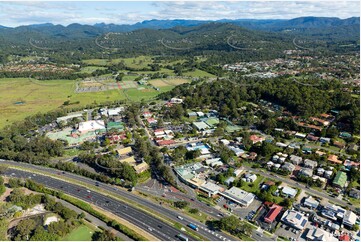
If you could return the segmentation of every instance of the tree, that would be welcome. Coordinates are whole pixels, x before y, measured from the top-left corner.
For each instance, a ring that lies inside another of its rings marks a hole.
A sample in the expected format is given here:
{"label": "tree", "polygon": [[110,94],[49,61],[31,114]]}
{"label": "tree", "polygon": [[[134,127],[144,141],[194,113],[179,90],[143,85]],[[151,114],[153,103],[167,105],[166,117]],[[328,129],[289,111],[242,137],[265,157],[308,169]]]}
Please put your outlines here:
{"label": "tree", "polygon": [[176,201],[175,203],[174,201],[174,206],[178,208],[183,209],[188,206],[189,203],[185,201]]}
{"label": "tree", "polygon": [[94,241],[116,241],[117,239],[115,235],[110,231],[108,230],[107,230],[100,232],[101,231],[97,231],[93,234],[92,239]]}
{"label": "tree", "polygon": [[33,219],[28,219],[20,221],[16,227],[15,232],[16,230],[16,235],[15,240],[28,240],[29,238],[30,233],[36,228],[36,221]]}
{"label": "tree", "polygon": [[193,214],[196,214],[200,211],[196,208],[192,208],[188,211]]}

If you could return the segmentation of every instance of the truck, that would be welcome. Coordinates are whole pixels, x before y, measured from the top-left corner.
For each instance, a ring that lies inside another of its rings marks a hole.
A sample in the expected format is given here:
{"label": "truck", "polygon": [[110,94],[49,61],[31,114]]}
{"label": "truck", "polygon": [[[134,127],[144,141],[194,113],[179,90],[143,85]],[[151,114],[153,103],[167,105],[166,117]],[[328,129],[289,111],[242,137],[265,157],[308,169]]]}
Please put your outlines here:
{"label": "truck", "polygon": [[187,225],[189,226],[187,227],[189,227],[194,230],[197,231],[198,231],[198,227],[195,225],[191,223]]}
{"label": "truck", "polygon": [[189,240],[187,236],[186,238],[186,236],[182,234],[178,234],[177,236],[180,240],[184,241],[188,241]]}

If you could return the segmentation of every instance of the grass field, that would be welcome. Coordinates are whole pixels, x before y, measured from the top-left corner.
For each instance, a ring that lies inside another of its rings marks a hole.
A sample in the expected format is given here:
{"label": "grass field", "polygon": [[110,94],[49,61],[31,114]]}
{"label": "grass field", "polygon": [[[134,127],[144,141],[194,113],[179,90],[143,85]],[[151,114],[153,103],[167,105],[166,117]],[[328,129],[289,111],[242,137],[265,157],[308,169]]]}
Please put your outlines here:
{"label": "grass field", "polygon": [[81,225],[68,234],[68,235],[61,240],[66,241],[91,241],[92,236],[95,231],[91,228],[85,225]]}
{"label": "grass field", "polygon": [[96,70],[102,70],[106,69],[105,67],[97,66],[88,66],[81,68],[81,70],[77,73],[91,73],[95,71]]}
{"label": "grass field", "polygon": [[177,79],[170,78],[168,79],[158,79],[150,80],[149,83],[156,87],[161,87],[176,86],[184,83],[188,83],[189,81],[190,80],[177,78]]}

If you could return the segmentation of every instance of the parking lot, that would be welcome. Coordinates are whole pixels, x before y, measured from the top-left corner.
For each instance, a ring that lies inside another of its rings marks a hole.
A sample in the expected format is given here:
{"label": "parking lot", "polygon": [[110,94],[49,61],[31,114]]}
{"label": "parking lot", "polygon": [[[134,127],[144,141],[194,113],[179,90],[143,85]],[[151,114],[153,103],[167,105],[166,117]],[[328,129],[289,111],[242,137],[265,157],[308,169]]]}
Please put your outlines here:
{"label": "parking lot", "polygon": [[221,197],[216,200],[218,206],[223,208],[226,209],[224,206],[225,204],[230,210],[228,211],[232,211],[232,214],[243,219],[245,219],[248,215],[250,212],[254,211],[254,213],[256,212],[259,207],[262,203],[258,200],[255,199],[248,207],[244,207],[240,206],[233,202],[229,201],[229,200],[222,197]]}
{"label": "parking lot", "polygon": [[280,227],[279,228],[275,233],[276,235],[285,237],[286,238],[293,238],[298,241],[300,236],[301,232],[300,230],[297,230],[293,228],[282,223]]}

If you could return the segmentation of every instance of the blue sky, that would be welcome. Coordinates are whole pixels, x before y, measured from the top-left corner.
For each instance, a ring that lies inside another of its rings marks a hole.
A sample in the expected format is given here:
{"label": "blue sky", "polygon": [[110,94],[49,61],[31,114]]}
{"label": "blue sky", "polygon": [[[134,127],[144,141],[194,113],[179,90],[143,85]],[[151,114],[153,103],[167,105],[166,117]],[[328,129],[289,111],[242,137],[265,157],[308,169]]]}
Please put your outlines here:
{"label": "blue sky", "polygon": [[45,23],[50,23],[66,25],[73,23],[90,24],[100,23],[131,24],[145,20],[156,19],[194,19],[199,20],[234,19],[289,19],[304,16],[314,16],[346,18],[355,16],[360,17],[360,1],[354,1],[255,1],[156,1],[139,1],[135,2],[117,1],[108,2],[92,1],[79,1],[75,2],[65,1],[28,1],[24,2],[14,1],[10,2],[0,1],[0,25],[8,26],[12,27],[22,25]]}

